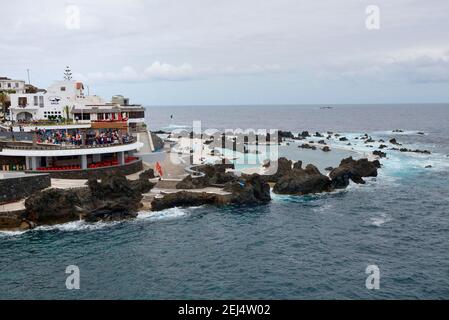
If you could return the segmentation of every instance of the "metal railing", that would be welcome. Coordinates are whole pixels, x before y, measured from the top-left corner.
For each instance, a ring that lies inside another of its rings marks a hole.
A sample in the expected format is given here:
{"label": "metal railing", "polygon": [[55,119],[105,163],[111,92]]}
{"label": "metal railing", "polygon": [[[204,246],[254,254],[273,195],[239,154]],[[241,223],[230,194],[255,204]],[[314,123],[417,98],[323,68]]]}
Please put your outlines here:
{"label": "metal railing", "polygon": [[184,167],[184,171],[192,176],[192,178],[197,178],[204,177],[206,175],[205,173],[195,169],[201,165],[191,165],[185,168]]}
{"label": "metal railing", "polygon": [[3,146],[4,149],[25,150],[64,150],[83,149],[87,149],[104,148],[124,145],[128,145],[136,142],[136,139],[134,137],[130,137],[130,140],[127,142],[121,142],[105,144],[88,144],[84,145],[62,144],[41,144],[37,143],[36,145],[18,145],[14,143],[5,143]]}

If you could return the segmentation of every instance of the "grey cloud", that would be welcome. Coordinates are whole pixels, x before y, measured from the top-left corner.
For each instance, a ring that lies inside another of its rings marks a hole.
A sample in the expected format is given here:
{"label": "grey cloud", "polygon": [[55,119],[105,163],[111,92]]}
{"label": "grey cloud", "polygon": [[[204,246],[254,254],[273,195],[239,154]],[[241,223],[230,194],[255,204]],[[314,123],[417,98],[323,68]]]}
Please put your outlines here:
{"label": "grey cloud", "polygon": [[[380,82],[404,81],[415,82],[447,81],[447,62],[444,57],[425,57],[428,52],[448,50],[444,46],[449,38],[449,2],[445,0],[383,0],[369,1],[361,0],[335,1],[331,0],[311,1],[285,0],[228,0],[224,1],[206,0],[72,0],[68,2],[56,0],[18,0],[2,3],[0,25],[0,48],[1,74],[22,78],[27,68],[31,68],[33,78],[42,86],[59,77],[65,65],[70,65],[79,76],[94,82],[133,82],[199,79],[251,75],[260,79],[270,79],[284,74],[289,83],[294,82],[293,74],[299,74],[301,79],[313,79],[314,86],[327,87],[329,78],[347,81],[349,87],[357,76]],[[376,32],[365,29],[365,7],[372,4],[380,6],[381,29]],[[65,25],[67,4],[78,5],[81,14],[79,30],[68,30]],[[416,50],[423,50],[420,57],[404,60],[400,52]],[[312,81],[304,81],[305,85]]]}

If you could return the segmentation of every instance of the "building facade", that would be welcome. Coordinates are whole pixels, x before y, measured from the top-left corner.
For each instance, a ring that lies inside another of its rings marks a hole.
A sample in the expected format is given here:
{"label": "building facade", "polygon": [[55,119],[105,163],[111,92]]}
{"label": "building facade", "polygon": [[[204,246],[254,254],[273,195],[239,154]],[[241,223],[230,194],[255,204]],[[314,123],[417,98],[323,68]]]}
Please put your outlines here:
{"label": "building facade", "polygon": [[108,102],[96,95],[85,95],[83,83],[71,80],[58,81],[48,88],[46,92],[26,93],[20,93],[10,94],[11,105],[9,109],[9,119],[13,122],[24,122],[44,120],[57,120],[61,119],[72,120],[76,123],[90,123],[93,121],[104,121],[125,120],[129,123],[144,123],[145,120],[144,109],[141,105],[129,105],[129,99],[114,95],[113,102]]}
{"label": "building facade", "polygon": [[0,92],[15,93],[22,94],[26,92],[25,81],[21,80],[13,80],[6,77],[0,77]]}

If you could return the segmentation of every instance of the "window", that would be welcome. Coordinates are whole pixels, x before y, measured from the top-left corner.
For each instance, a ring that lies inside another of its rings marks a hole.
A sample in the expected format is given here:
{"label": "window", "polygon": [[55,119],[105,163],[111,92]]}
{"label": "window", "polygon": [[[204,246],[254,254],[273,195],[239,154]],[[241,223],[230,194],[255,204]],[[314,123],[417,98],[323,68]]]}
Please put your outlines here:
{"label": "window", "polygon": [[59,89],[62,91],[66,91],[66,86],[65,88],[64,86]]}
{"label": "window", "polygon": [[11,88],[11,83],[9,83],[7,84],[8,88]]}
{"label": "window", "polygon": [[39,96],[39,105],[42,109],[44,106],[44,97],[43,96]]}
{"label": "window", "polygon": [[34,106],[38,106],[38,96],[34,96]]}
{"label": "window", "polygon": [[75,115],[75,119],[80,120],[90,120],[90,115],[89,113],[85,113],[81,114],[82,113],[76,113]]}
{"label": "window", "polygon": [[25,97],[20,97],[19,96],[18,101],[19,106],[24,107],[28,106],[27,105],[27,98]]}
{"label": "window", "polygon": [[129,118],[132,119],[137,119],[144,118],[145,116],[144,111],[132,111],[134,112],[129,112]]}
{"label": "window", "polygon": [[17,88],[19,87],[19,83],[16,82],[15,85],[16,89]]}
{"label": "window", "polygon": [[100,120],[104,120],[104,114],[102,113],[98,113],[97,115],[97,119]]}

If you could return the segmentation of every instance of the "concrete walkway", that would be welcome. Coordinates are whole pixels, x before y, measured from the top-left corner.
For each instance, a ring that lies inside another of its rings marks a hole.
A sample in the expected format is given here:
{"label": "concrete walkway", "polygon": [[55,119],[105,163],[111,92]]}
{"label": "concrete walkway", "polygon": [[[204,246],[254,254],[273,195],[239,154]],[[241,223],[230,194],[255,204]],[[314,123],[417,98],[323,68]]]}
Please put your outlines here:
{"label": "concrete walkway", "polygon": [[51,179],[51,187],[54,188],[62,189],[77,188],[85,187],[86,185],[87,180],[65,179]]}
{"label": "concrete walkway", "polygon": [[154,188],[148,193],[144,195],[162,195],[166,194],[177,193],[182,191],[196,193],[205,193],[221,195],[231,195],[232,193],[222,190],[224,189],[213,187],[206,187],[208,188],[196,189],[170,189],[158,188]]}
{"label": "concrete walkway", "polygon": [[25,210],[25,200],[21,200],[21,201],[0,205],[0,213],[12,212],[16,211]]}

